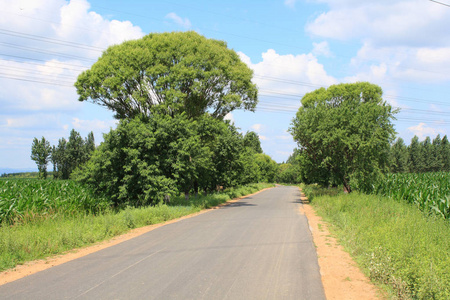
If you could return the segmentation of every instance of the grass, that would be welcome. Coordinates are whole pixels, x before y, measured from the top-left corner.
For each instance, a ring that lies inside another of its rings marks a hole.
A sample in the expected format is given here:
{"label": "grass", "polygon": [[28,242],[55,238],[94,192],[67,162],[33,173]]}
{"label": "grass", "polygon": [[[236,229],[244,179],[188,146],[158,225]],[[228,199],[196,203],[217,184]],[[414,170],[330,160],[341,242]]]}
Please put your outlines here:
{"label": "grass", "polygon": [[91,213],[98,213],[103,211],[109,207],[111,203],[106,198],[97,196],[88,188],[75,181],[63,180],[21,179],[0,180],[0,224],[6,222],[10,224],[24,222],[31,218],[46,217],[50,215],[54,217],[62,214],[67,215]]}
{"label": "grass", "polygon": [[0,227],[0,270],[5,270],[28,261],[39,259],[62,253],[68,250],[89,245],[127,232],[131,229],[159,223],[197,212],[203,209],[218,205],[232,198],[252,193],[267,187],[275,186],[271,184],[255,184],[234,189],[230,189],[223,192],[205,196],[191,197],[190,201],[185,201],[183,196],[173,199],[169,205],[161,204],[156,206],[137,208],[128,207],[120,212],[116,212],[110,209],[106,209],[100,213],[94,214],[90,212],[71,214],[49,214],[36,218],[24,218],[22,222],[13,224],[3,223]]}
{"label": "grass", "polygon": [[332,225],[331,228],[338,237],[342,245],[348,250],[365,272],[371,279],[387,288],[393,298],[404,299],[450,299],[450,224],[442,218],[425,214],[412,205],[402,201],[395,201],[386,197],[356,193],[346,194],[336,192],[335,196],[313,194],[312,205],[321,216]]}

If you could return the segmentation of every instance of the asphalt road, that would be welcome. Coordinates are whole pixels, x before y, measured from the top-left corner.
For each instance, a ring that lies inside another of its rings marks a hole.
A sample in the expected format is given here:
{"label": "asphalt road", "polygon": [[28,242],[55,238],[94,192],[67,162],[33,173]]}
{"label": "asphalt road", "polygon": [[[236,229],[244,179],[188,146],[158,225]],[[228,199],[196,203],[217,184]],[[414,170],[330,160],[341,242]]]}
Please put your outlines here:
{"label": "asphalt road", "polygon": [[325,299],[315,250],[306,217],[299,213],[300,193],[296,187],[276,187],[216,210],[161,227],[135,238],[86,256],[4,285],[0,287],[0,299],[271,299]]}

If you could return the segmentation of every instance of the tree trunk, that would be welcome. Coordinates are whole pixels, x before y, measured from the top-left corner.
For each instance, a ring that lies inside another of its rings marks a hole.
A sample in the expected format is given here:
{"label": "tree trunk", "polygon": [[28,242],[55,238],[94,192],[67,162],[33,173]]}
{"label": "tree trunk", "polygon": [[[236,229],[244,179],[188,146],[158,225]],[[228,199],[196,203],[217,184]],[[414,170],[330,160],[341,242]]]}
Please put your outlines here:
{"label": "tree trunk", "polygon": [[199,191],[198,192],[199,188],[199,185],[197,180],[195,180],[193,184],[194,186],[194,190],[195,196],[197,199],[198,195]]}
{"label": "tree trunk", "polygon": [[164,203],[170,203],[170,195],[169,194],[165,194],[164,197]]}
{"label": "tree trunk", "polygon": [[185,191],[185,200],[188,201],[189,199],[189,191]]}
{"label": "tree trunk", "polygon": [[344,177],[343,181],[344,189],[344,193],[351,193],[351,188],[347,180]]}

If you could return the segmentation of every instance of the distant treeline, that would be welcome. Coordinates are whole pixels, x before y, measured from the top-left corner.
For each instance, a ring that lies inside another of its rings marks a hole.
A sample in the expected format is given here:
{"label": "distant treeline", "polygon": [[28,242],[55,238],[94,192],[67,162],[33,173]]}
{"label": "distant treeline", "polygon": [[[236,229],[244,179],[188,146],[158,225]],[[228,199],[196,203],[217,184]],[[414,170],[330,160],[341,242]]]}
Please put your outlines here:
{"label": "distant treeline", "polygon": [[95,142],[93,132],[90,132],[84,140],[79,133],[73,128],[67,141],[64,137],[59,140],[57,147],[56,145],[51,146],[48,140],[43,137],[39,140],[34,138],[31,149],[31,159],[35,161],[39,170],[39,177],[44,179],[48,176],[47,166],[50,162],[53,166],[53,170],[52,174],[55,179],[68,179],[74,170],[89,160],[95,148]]}
{"label": "distant treeline", "polygon": [[[15,173],[4,173],[1,175],[0,176],[2,178],[37,178],[39,177],[39,173],[37,172],[17,172]],[[51,171],[49,174],[50,175]]]}
{"label": "distant treeline", "polygon": [[446,172],[450,171],[450,144],[446,135],[442,138],[438,134],[431,142],[431,137],[427,137],[424,141],[420,142],[417,136],[413,137],[409,146],[406,146],[402,138],[398,138],[392,146],[391,145],[389,156],[390,168],[390,172],[395,173],[402,173],[409,172],[413,173],[434,172],[444,171]]}

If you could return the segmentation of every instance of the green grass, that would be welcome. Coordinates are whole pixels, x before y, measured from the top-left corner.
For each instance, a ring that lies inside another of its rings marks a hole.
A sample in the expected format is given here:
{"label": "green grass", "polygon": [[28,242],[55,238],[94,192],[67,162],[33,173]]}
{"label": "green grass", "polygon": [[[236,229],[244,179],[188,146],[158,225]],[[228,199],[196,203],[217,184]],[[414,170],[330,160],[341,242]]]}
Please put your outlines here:
{"label": "green grass", "polygon": [[156,206],[137,208],[129,207],[119,212],[108,209],[96,214],[89,212],[70,214],[61,213],[52,215],[48,214],[38,218],[25,218],[20,222],[10,225],[4,222],[0,228],[0,270],[8,269],[25,262],[62,253],[68,250],[85,246],[125,233],[131,229],[158,223],[177,218],[223,203],[235,196],[249,194],[270,186],[274,184],[256,184],[205,196],[192,197],[188,202],[182,197],[173,198],[169,204],[161,204]]}
{"label": "green grass", "polygon": [[426,215],[415,207],[403,201],[395,201],[386,197],[374,195],[366,195],[354,192],[350,194],[339,193],[333,196],[323,196],[313,195],[312,205],[321,216],[332,225],[332,230],[338,237],[341,243],[357,261],[368,276],[374,281],[386,287],[394,298],[405,299],[450,299],[450,226],[447,220],[431,215]]}

